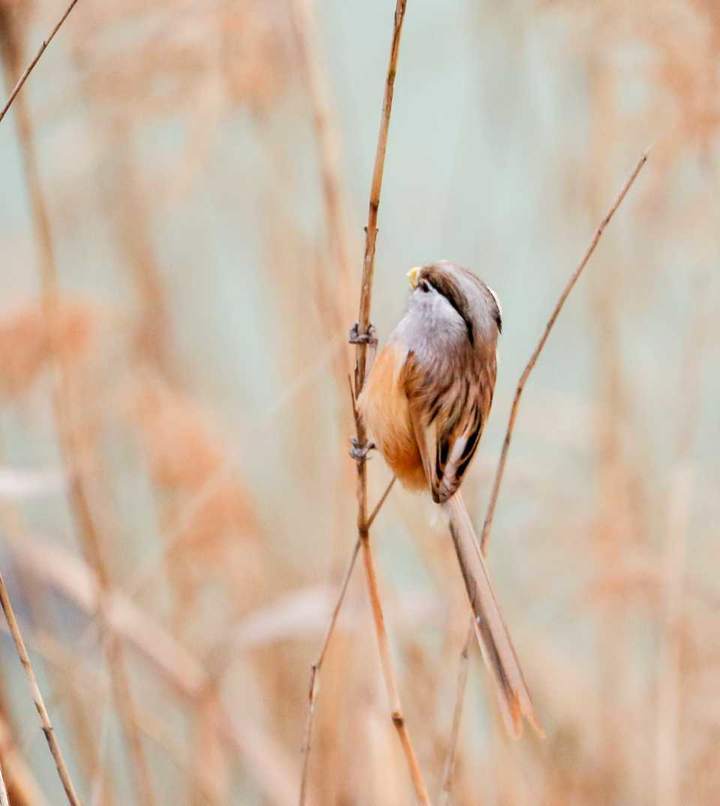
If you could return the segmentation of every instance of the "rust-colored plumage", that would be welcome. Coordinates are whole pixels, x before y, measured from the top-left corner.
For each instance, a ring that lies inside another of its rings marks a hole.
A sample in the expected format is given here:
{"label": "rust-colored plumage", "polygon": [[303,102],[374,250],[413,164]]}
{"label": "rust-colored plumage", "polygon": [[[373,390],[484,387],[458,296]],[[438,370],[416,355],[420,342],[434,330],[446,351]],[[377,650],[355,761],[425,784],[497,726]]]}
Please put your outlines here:
{"label": "rust-colored plumage", "polygon": [[396,476],[409,489],[423,489],[427,487],[427,481],[418,445],[414,435],[410,413],[409,399],[402,391],[404,385],[401,376],[405,368],[405,362],[399,347],[391,344],[384,348],[375,362],[360,400],[361,410],[379,449]]}

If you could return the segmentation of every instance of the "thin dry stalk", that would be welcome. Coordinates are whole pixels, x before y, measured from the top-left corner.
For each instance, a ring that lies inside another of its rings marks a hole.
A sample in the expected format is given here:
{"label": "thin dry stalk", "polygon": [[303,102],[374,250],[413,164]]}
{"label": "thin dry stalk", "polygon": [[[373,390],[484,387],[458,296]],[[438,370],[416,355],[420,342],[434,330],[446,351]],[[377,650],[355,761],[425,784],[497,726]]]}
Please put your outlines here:
{"label": "thin dry stalk", "polygon": [[430,804],[429,796],[405,720],[402,710],[385,624],[375,562],[369,538],[369,534],[366,530],[362,536],[363,557],[369,594],[384,680],[391,707],[391,716],[402,746],[418,801],[423,804]]}
{"label": "thin dry stalk", "polygon": [[[109,603],[107,627],[117,642],[123,641],[149,663],[151,670],[186,704],[194,707],[213,682],[201,661],[185,648],[146,612],[136,608],[117,590],[105,594]],[[235,749],[265,795],[269,803],[286,804],[294,800],[292,781],[297,780],[297,772],[282,746],[259,724],[253,724],[245,718],[234,718],[242,710],[236,701],[229,701],[218,715],[217,729],[231,747]],[[10,543],[14,558],[30,573],[70,600],[89,617],[99,610],[101,588],[95,570],[84,560],[46,542],[24,540]]]}
{"label": "thin dry stalk", "polygon": [[343,604],[351,576],[356,562],[360,547],[360,538],[356,542],[338,594],[317,660],[312,664],[308,700],[308,708],[305,727],[303,745],[303,764],[299,802],[300,806],[305,806],[307,795],[307,784],[309,768],[309,759],[317,697],[319,688],[321,668],[341,609]]}
{"label": "thin dry stalk", "polygon": [[393,476],[375,507],[373,509],[367,521],[367,528],[370,529],[380,511],[384,505],[396,481],[396,477]]}
{"label": "thin dry stalk", "polygon": [[[406,5],[406,0],[397,0],[378,140],[371,187],[365,243],[356,345],[355,383],[351,390],[356,431],[356,444],[361,447],[366,445],[367,435],[354,403],[363,388],[367,365],[367,348],[372,339],[370,331],[370,312],[378,213],[399,49]],[[344,592],[358,549],[361,545],[384,679],[392,711],[392,720],[398,733],[418,799],[425,804],[430,802],[402,712],[386,633],[374,559],[369,541],[369,529],[392,488],[394,478],[372,512],[368,517],[366,457],[362,455],[357,461],[358,542],[320,654],[322,660],[344,597]],[[297,0],[294,5],[295,20],[302,46],[321,154],[325,206],[337,263],[343,271],[347,261],[347,236],[345,232],[337,165],[337,146],[328,111],[327,92],[316,58],[315,28],[308,0]],[[316,662],[312,669],[304,748],[304,760],[300,799],[302,805],[306,796],[308,762],[319,666]]]}
{"label": "thin dry stalk", "polygon": [[[294,4],[295,19],[301,42],[321,154],[324,200],[337,265],[345,276],[349,262],[348,251],[337,166],[337,142],[330,120],[327,90],[316,57],[317,49],[314,22],[308,0],[298,0]],[[390,655],[374,561],[369,540],[370,526],[390,492],[393,482],[389,484],[379,503],[368,518],[366,461],[363,456],[358,462],[358,541],[320,656],[322,660],[344,597],[344,593],[359,545],[363,550],[363,557],[385,683],[391,704],[393,722],[398,732],[418,798],[424,803],[430,802],[402,713]],[[367,363],[367,348],[378,212],[399,48],[406,4],[405,0],[398,0],[395,11],[392,41],[370,197],[363,267],[358,333],[362,337],[358,340],[353,403],[358,445],[365,445],[367,438],[363,424],[357,414],[354,403],[363,386]],[[317,687],[318,663],[312,669],[304,751],[304,765],[300,801],[302,805],[305,798],[311,733]]]}
{"label": "thin dry stalk", "polygon": [[21,663],[26,674],[35,706],[40,718],[42,729],[54,760],[61,781],[69,803],[73,806],[79,806],[80,802],[71,779],[60,748],[33,669],[11,602],[3,577],[0,574],[0,602]]}
{"label": "thin dry stalk", "polygon": [[606,215],[598,227],[591,242],[577,267],[568,280],[546,324],[542,335],[531,355],[529,360],[519,379],[511,409],[506,432],[494,480],[487,512],[483,527],[481,539],[481,550],[486,554],[500,487],[503,479],[508,453],[522,394],[527,381],[546,343],[552,329],[567,299],[591,258],[603,233],[628,193],[648,159],[648,151],[642,156]]}
{"label": "thin dry stalk", "polygon": [[[375,562],[370,541],[369,525],[370,521],[367,515],[367,495],[365,458],[358,459],[358,501],[359,505],[358,528],[359,541],[363,551],[363,558],[367,584],[378,646],[382,671],[391,711],[391,717],[403,750],[418,801],[423,804],[430,804],[429,796],[404,717],[388,640]],[[363,426],[356,405],[356,400],[353,395],[353,409],[358,434]],[[380,504],[386,498],[393,483],[393,479],[382,498]],[[362,464],[362,475],[360,470]]]}
{"label": "thin dry stalk", "polygon": [[[384,169],[385,158],[399,52],[400,41],[406,6],[406,0],[397,0],[395,12],[393,33],[374,167],[369,202],[368,221],[365,230],[365,243],[358,323],[358,334],[367,334],[370,323],[370,315],[374,274],[374,264],[377,233],[377,223]],[[355,397],[359,395],[365,381],[367,354],[367,339],[357,344],[357,356],[355,378]],[[360,423],[362,433],[358,432],[358,437],[361,444],[365,442],[364,426]],[[364,462],[359,462],[358,467],[364,467]]]}
{"label": "thin dry stalk", "polygon": [[[25,96],[16,94],[16,118],[19,142],[32,211],[32,218],[38,250],[43,314],[48,327],[48,345],[54,372],[53,407],[62,459],[66,468],[71,512],[86,555],[96,572],[102,593],[99,602],[100,622],[107,628],[107,596],[111,588],[111,579],[103,553],[100,537],[81,472],[76,465],[82,452],[80,438],[72,419],[68,358],[60,333],[59,288],[54,247],[47,207],[40,181],[31,119]],[[133,765],[139,801],[147,806],[154,804],[150,775],[137,725],[136,708],[132,697],[122,646],[108,632],[107,659],[118,709],[121,715]],[[9,19],[4,18],[6,72],[9,76],[17,65],[20,49],[20,37]]]}
{"label": "thin dry stalk", "polygon": [[[351,557],[346,570],[330,620],[324,636],[320,652],[317,659],[312,665],[310,679],[307,711],[303,745],[303,764],[299,805],[304,806],[307,796],[307,783],[309,771],[309,758],[312,741],[312,733],[320,680],[320,673],[344,600],[361,545],[359,537],[355,543]],[[389,483],[369,518],[368,529],[384,504],[396,480],[394,476]]]}
{"label": "thin dry stalk", "polygon": [[443,770],[441,789],[438,801],[441,806],[447,806],[450,802],[453,775],[455,766],[456,754],[459,737],[462,712],[468,676],[469,662],[469,652],[471,643],[475,635],[474,618],[470,624],[464,645],[461,653],[458,673],[456,695],[451,729],[446,757]]}
{"label": "thin dry stalk", "polygon": [[[486,557],[489,545],[489,538],[500,488],[502,482],[510,444],[524,387],[546,343],[552,329],[567,299],[592,256],[603,233],[628,193],[648,159],[648,152],[642,156],[616,198],[613,204],[595,232],[594,236],[580,262],[568,280],[545,326],[543,333],[518,381],[502,449],[495,476],[481,538],[481,551]],[[453,724],[444,771],[441,795],[442,803],[448,803],[452,784],[454,754],[457,742],[457,733],[465,692],[467,677],[467,642],[461,653],[460,668],[454,713]],[[471,620],[470,630],[472,634],[473,624]]]}
{"label": "thin dry stalk", "polygon": [[[73,739],[72,745],[76,753],[76,757],[81,773],[86,774],[93,766],[96,755],[94,736],[91,729],[88,703],[75,696],[68,676],[52,664],[44,666],[48,676],[47,689],[47,699],[50,709],[58,699],[66,705],[66,726]],[[57,608],[52,605],[48,606],[46,590],[18,568],[16,572],[16,579],[25,596],[25,600],[31,625],[43,625],[44,629],[50,632],[59,626]],[[10,503],[1,502],[0,507],[0,528],[14,539],[26,539],[19,511]],[[11,766],[8,775],[11,794],[14,783]],[[28,635],[27,626],[24,633]]]}
{"label": "thin dry stalk", "polygon": [[370,541],[367,493],[367,462],[363,450],[367,445],[367,434],[364,424],[359,416],[355,403],[363,388],[367,366],[367,348],[372,339],[370,328],[370,316],[378,215],[400,42],[407,0],[397,0],[394,17],[393,32],[370,195],[367,225],[365,229],[365,244],[357,329],[355,378],[353,400],[353,409],[356,427],[356,444],[360,449],[357,465],[358,534],[361,543],[367,584],[372,610],[382,669],[391,710],[392,720],[401,743],[418,801],[424,804],[430,804],[429,797],[402,711],[386,629],[374,558]]}
{"label": "thin dry stalk", "polygon": [[11,92],[0,114],[0,123],[2,121],[24,85],[29,76],[37,64],[45,51],[79,0],[72,0],[53,28],[48,38],[42,41],[41,45],[36,54],[16,83]]}

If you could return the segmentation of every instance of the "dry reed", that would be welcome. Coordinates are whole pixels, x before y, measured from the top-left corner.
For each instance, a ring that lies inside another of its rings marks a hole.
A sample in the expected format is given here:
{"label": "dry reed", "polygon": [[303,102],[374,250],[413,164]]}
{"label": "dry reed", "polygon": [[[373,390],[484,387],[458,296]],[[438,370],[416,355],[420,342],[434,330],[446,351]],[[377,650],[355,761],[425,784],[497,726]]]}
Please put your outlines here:
{"label": "dry reed", "polygon": [[54,26],[47,38],[43,40],[37,52],[18,79],[11,91],[9,96],[0,113],[0,123],[2,121],[33,70],[41,58],[46,49],[52,41],[59,30],[66,20],[79,0],[72,0]]}
{"label": "dry reed", "polygon": [[591,258],[606,228],[628,193],[648,159],[648,153],[642,156],[609,210],[601,222],[580,262],[567,281],[545,326],[544,330],[527,363],[517,383],[500,456],[493,482],[490,498],[481,536],[481,549],[486,555],[496,506],[520,402],[527,381],[543,349],[559,315],[567,299]]}
{"label": "dry reed", "polygon": [[[79,806],[80,801],[77,795],[61,750],[31,663],[14,611],[3,577],[0,574],[0,602],[16,648],[17,653],[28,681],[34,704],[41,722],[41,727],[54,761],[68,801],[73,806]],[[2,787],[6,801],[7,796],[3,782]]]}
{"label": "dry reed", "polygon": [[357,344],[354,382],[351,394],[356,431],[355,445],[358,452],[356,460],[358,480],[357,485],[358,512],[357,527],[362,550],[368,591],[372,610],[382,670],[391,712],[392,722],[397,731],[418,801],[426,805],[430,802],[427,788],[421,771],[402,709],[387,634],[375,563],[370,541],[367,487],[367,435],[364,424],[357,410],[356,402],[362,390],[366,376],[368,347],[374,339],[371,329],[370,316],[378,228],[377,224],[390,120],[401,37],[407,0],[397,0],[378,140],[371,186],[367,224],[365,230],[365,243],[357,331],[351,338]]}

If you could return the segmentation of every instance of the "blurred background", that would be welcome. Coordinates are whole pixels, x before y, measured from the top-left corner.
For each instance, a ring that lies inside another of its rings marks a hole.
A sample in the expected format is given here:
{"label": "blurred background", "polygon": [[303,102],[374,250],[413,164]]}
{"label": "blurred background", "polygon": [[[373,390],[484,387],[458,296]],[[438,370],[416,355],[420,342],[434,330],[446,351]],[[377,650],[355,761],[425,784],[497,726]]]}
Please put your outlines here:
{"label": "blurred background", "polygon": [[[294,804],[298,797],[309,678],[356,535],[355,469],[347,451],[353,430],[346,377],[353,361],[346,334],[357,314],[363,235],[394,11],[392,0],[343,3],[267,0],[81,0],[0,127],[0,565],[76,786],[84,802],[102,804]],[[652,155],[562,314],[524,394],[491,541],[489,563],[547,738],[507,741],[477,648],[472,648],[451,800],[455,804],[712,804],[720,799],[719,405],[720,11],[715,0],[657,0],[653,3],[409,0],[403,34],[380,214],[373,319],[382,341],[403,311],[408,267],[445,257],[473,268],[497,291],[505,312],[494,412],[464,490],[480,526],[515,386],[565,280],[644,149]],[[388,629],[408,726],[434,802],[441,786],[467,623],[465,595],[449,541],[429,502],[395,488],[373,528]],[[358,566],[321,674],[308,784],[308,803],[381,806],[415,802],[407,771],[389,716],[362,571]],[[0,636],[0,764],[14,805],[64,802],[12,640]],[[59,2],[0,0],[0,47],[8,90],[63,11]],[[390,476],[378,455],[369,462],[371,501],[377,500]],[[47,301],[58,289],[55,333],[49,334]]]}

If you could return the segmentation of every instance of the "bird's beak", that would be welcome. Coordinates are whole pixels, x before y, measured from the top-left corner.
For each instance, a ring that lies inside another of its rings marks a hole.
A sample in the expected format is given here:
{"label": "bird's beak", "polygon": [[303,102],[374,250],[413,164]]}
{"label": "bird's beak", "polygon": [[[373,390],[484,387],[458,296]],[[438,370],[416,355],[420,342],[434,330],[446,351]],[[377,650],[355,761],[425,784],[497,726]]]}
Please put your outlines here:
{"label": "bird's beak", "polygon": [[408,279],[411,286],[414,289],[418,286],[418,277],[422,267],[416,266],[411,268],[407,274]]}

